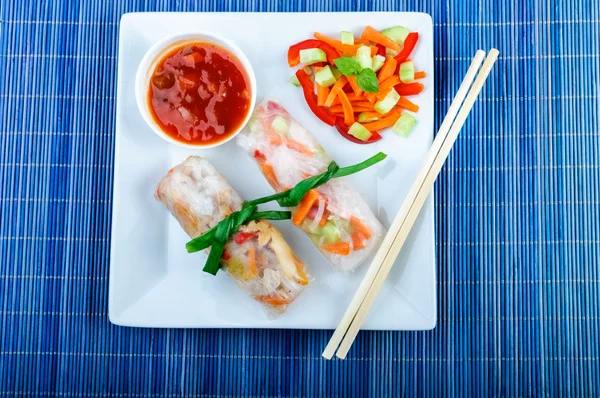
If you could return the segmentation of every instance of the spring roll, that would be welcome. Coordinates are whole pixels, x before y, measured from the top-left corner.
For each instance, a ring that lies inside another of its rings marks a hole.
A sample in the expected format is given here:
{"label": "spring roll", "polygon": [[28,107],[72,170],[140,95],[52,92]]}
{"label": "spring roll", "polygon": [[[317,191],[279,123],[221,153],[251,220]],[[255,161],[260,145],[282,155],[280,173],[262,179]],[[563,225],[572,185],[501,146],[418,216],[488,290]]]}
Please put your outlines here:
{"label": "spring roll", "polygon": [[[221,266],[240,288],[244,290],[255,300],[263,304],[271,315],[283,313],[287,307],[304,289],[311,279],[305,264],[297,258],[278,230],[266,221],[253,221],[242,226],[238,232],[232,236],[226,245],[221,260]],[[207,160],[197,156],[192,156],[172,169],[159,182],[156,192],[156,198],[163,203],[191,238],[195,238],[203,234],[234,211],[242,209],[243,199],[216,170]]]}
{"label": "spring roll", "polygon": [[[345,272],[353,270],[363,262],[379,244],[385,231],[360,194],[343,178],[331,180],[307,194],[298,207],[292,209],[294,223],[307,233],[313,242],[337,270]],[[278,192],[291,188],[304,179],[324,172],[331,161],[330,157],[310,133],[299,123],[276,101],[267,100],[256,108],[248,129],[238,136],[237,143],[253,157],[270,185]]]}

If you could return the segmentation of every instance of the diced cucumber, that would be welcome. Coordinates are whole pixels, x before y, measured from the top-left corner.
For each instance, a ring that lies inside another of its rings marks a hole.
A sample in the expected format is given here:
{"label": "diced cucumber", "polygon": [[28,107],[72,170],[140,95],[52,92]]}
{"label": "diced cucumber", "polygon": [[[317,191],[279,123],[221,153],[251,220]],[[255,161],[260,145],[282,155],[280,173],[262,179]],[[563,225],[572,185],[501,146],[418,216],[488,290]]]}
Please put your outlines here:
{"label": "diced cucumber", "polygon": [[395,49],[386,48],[386,56],[396,57],[399,53],[398,51],[394,50]]}
{"label": "diced cucumber", "polygon": [[385,57],[384,57],[380,55],[375,55],[373,58],[373,71],[376,72],[384,65],[385,61]]}
{"label": "diced cucumber", "polygon": [[400,80],[404,83],[409,83],[414,81],[414,64],[412,61],[408,61],[401,64],[399,70],[399,74]]}
{"label": "diced cucumber", "polygon": [[336,67],[332,66],[330,66],[330,68],[336,80],[336,81],[343,75]]}
{"label": "diced cucumber", "polygon": [[342,31],[341,34],[341,40],[342,44],[345,44],[354,45],[354,36],[352,32],[344,31]]}
{"label": "diced cucumber", "polygon": [[369,130],[359,123],[355,121],[355,124],[354,122],[347,133],[351,135],[358,139],[363,141],[367,141],[372,135],[372,134]]}
{"label": "diced cucumber", "polygon": [[327,55],[323,50],[316,48],[311,48],[309,49],[300,50],[300,63],[306,65],[310,65],[319,62],[325,62],[327,59]]}
{"label": "diced cucumber", "polygon": [[315,73],[315,81],[320,85],[324,87],[328,87],[334,84],[337,80],[332,72],[332,71],[329,65],[327,65],[320,70]]}
{"label": "diced cucumber", "polygon": [[277,115],[273,120],[271,124],[271,127],[277,132],[282,135],[288,132],[289,127],[287,122],[285,118],[279,115]]}
{"label": "diced cucumber", "polygon": [[301,85],[295,74],[293,75],[292,75],[288,81],[293,85],[297,87],[300,87]]}
{"label": "diced cucumber", "polygon": [[356,59],[359,63],[363,69],[366,68],[372,69],[373,68],[373,64],[371,56],[371,51],[370,47],[366,46],[362,46],[358,48],[356,55]]}
{"label": "diced cucumber", "polygon": [[367,112],[361,112],[358,117],[358,121],[361,123],[369,123],[377,120],[380,118],[374,117],[368,117],[366,113]]}
{"label": "diced cucumber", "polygon": [[392,88],[383,100],[375,102],[374,108],[378,113],[384,114],[392,110],[399,100],[400,96],[394,88]]}
{"label": "diced cucumber", "polygon": [[410,133],[414,127],[416,123],[416,119],[413,115],[406,112],[403,112],[399,119],[397,120],[392,129],[394,133],[401,137],[407,137]]}
{"label": "diced cucumber", "polygon": [[329,220],[323,227],[319,227],[319,234],[324,237],[324,244],[337,243],[340,239],[340,233],[339,229],[335,223]]}
{"label": "diced cucumber", "polygon": [[396,26],[394,27],[386,28],[381,31],[382,34],[390,39],[396,43],[402,45],[404,41],[410,32],[409,29],[403,26]]}

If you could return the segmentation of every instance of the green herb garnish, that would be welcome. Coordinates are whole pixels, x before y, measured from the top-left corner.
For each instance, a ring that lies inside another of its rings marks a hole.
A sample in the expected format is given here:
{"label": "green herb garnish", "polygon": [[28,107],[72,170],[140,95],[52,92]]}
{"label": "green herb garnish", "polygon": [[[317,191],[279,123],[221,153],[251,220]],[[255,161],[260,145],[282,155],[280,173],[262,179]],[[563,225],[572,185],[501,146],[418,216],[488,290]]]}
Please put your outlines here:
{"label": "green herb garnish", "polygon": [[359,87],[366,92],[374,93],[379,92],[379,86],[377,77],[374,71],[369,68],[362,68],[359,62],[355,58],[349,57],[342,57],[334,60],[334,62],[341,73],[346,76],[357,76],[356,82]]}
{"label": "green herb garnish", "polygon": [[341,168],[335,162],[331,162],[325,172],[301,181],[291,189],[272,195],[245,202],[241,210],[232,213],[204,234],[188,242],[185,246],[189,254],[211,247],[210,253],[202,271],[215,275],[219,269],[221,257],[225,246],[230,237],[237,232],[241,225],[254,220],[282,220],[291,218],[291,211],[258,211],[257,205],[276,200],[281,207],[296,207],[308,191],[326,183],[331,179],[347,176],[356,173],[374,165],[385,159],[387,155],[381,152],[358,164]]}

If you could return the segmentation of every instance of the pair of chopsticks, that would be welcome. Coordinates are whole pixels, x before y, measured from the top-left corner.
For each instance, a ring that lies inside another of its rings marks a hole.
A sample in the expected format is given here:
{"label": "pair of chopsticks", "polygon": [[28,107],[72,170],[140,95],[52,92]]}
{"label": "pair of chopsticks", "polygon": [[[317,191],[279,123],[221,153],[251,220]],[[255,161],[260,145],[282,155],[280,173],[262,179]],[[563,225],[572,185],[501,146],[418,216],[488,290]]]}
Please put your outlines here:
{"label": "pair of chopsticks", "polygon": [[357,291],[323,353],[324,358],[331,359],[334,353],[341,359],[345,358],[359,331],[407,237],[437,177],[487,78],[498,56],[498,50],[492,49],[483,62],[485,55],[484,50],[478,50],[440,127],[425,162],[410,189],[408,194],[364,277]]}

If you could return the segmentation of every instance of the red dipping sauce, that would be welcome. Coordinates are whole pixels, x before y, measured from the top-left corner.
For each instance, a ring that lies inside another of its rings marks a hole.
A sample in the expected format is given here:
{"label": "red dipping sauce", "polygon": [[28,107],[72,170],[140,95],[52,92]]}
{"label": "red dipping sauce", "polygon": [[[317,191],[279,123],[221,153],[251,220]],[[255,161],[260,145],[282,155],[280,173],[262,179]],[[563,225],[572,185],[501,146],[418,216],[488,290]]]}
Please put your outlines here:
{"label": "red dipping sauce", "polygon": [[240,128],[250,110],[252,96],[250,81],[246,71],[238,58],[225,49],[215,44],[203,42],[187,43],[172,49],[161,58],[151,76],[148,98],[150,113],[155,121],[167,135],[180,142],[199,146],[210,145],[226,140]]}

